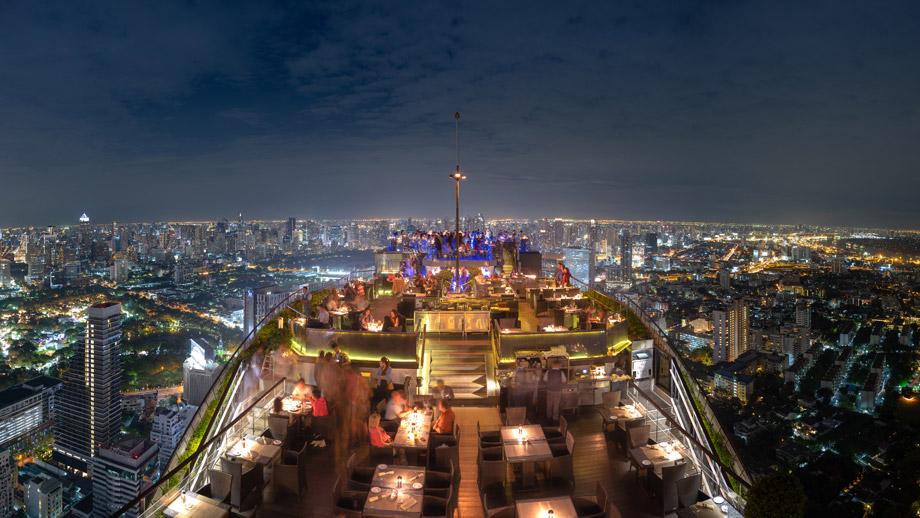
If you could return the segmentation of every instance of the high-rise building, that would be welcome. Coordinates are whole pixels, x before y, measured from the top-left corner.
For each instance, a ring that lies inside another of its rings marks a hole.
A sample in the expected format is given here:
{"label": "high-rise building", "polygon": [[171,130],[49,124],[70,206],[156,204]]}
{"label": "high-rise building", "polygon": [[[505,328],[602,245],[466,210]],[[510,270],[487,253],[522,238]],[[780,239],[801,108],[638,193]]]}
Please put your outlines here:
{"label": "high-rise building", "polygon": [[294,243],[296,233],[297,221],[295,217],[289,217],[284,228],[283,241],[285,244],[289,245]]}
{"label": "high-rise building", "polygon": [[654,232],[650,232],[645,235],[645,250],[646,258],[658,252],[658,234]]}
{"label": "high-rise building", "polygon": [[729,289],[731,285],[731,276],[728,270],[724,269],[720,269],[718,272],[718,279],[720,287],[724,289]]}
{"label": "high-rise building", "polygon": [[47,433],[54,421],[55,396],[62,386],[61,380],[47,376],[39,376],[0,392],[0,447],[7,447],[30,443]]}
{"label": "high-rise building", "polygon": [[[134,499],[143,491],[156,481],[158,473],[157,456],[159,448],[155,443],[142,439],[130,439],[114,446],[100,449],[97,456],[92,459],[91,468],[91,476],[93,483],[93,517],[108,518]],[[144,510],[143,503],[139,503],[121,516],[137,516]]]}
{"label": "high-rise building", "polygon": [[213,352],[208,344],[202,339],[190,339],[190,354],[183,364],[183,400],[190,405],[197,406],[201,405],[219,374],[219,366],[214,360]]}
{"label": "high-rise building", "polygon": [[0,516],[5,517],[12,516],[13,512],[13,495],[14,479],[15,473],[14,468],[15,464],[8,449],[4,450],[0,450]]}
{"label": "high-rise building", "polygon": [[288,293],[284,292],[278,285],[269,285],[253,289],[251,288],[247,289],[244,294],[244,333],[248,334],[274,307],[280,303],[287,297]]}
{"label": "high-rise building", "polygon": [[130,274],[131,266],[131,261],[120,254],[117,254],[113,259],[113,263],[109,270],[109,276],[112,281],[119,284],[126,282]]}
{"label": "high-rise building", "polygon": [[0,289],[10,288],[12,285],[11,262],[8,259],[0,258]]}
{"label": "high-rise building", "polygon": [[24,493],[26,516],[30,518],[60,518],[63,514],[63,493],[61,481],[53,476],[41,474],[32,478],[25,484]]}
{"label": "high-rise building", "polygon": [[158,460],[161,473],[164,471],[190,420],[194,413],[195,408],[184,404],[178,404],[169,406],[161,406],[156,409],[150,435],[150,440],[159,446]]}
{"label": "high-rise building", "polygon": [[628,282],[632,281],[632,242],[630,236],[629,230],[624,228],[621,232],[620,237],[620,266],[621,280]]}
{"label": "high-rise building", "polygon": [[742,299],[734,300],[727,308],[720,308],[713,311],[713,362],[717,363],[722,361],[733,362],[739,356],[750,349],[750,327],[748,307]]}
{"label": "high-rise building", "polygon": [[712,311],[713,354],[713,363],[715,364],[723,361],[727,361],[728,341],[729,332],[728,317],[728,313],[725,308],[719,308]]}
{"label": "high-rise building", "polygon": [[122,376],[120,349],[122,334],[122,304],[115,302],[105,302],[88,307],[84,336],[77,342],[70,368],[64,376],[64,386],[57,405],[58,413],[55,428],[54,458],[70,468],[86,473],[98,447],[111,445],[117,437],[120,427],[122,404],[121,394]]}
{"label": "high-rise building", "polygon": [[796,303],[795,312],[795,321],[796,325],[804,328],[810,331],[812,324],[812,318],[811,305],[807,301],[801,300]]}

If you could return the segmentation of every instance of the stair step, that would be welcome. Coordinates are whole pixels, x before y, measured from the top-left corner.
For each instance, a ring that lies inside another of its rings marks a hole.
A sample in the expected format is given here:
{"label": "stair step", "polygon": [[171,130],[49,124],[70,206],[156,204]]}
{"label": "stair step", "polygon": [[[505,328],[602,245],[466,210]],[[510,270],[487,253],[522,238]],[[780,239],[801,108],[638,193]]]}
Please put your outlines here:
{"label": "stair step", "polygon": [[427,351],[430,353],[433,360],[446,361],[451,361],[474,360],[485,361],[486,357],[485,353],[480,352],[458,351],[454,352],[442,351]]}
{"label": "stair step", "polygon": [[455,375],[436,377],[429,381],[429,387],[435,387],[437,379],[443,379],[446,385],[453,388],[458,386],[471,385],[486,385],[486,378],[485,374],[479,373],[473,373],[475,374],[461,375]]}
{"label": "stair step", "polygon": [[487,391],[486,387],[483,387],[478,390],[474,392],[465,392],[455,391],[455,399],[479,399],[487,397]]}
{"label": "stair step", "polygon": [[451,347],[436,347],[426,346],[425,351],[440,352],[480,354],[491,354],[491,348],[471,348],[465,347],[461,348]]}

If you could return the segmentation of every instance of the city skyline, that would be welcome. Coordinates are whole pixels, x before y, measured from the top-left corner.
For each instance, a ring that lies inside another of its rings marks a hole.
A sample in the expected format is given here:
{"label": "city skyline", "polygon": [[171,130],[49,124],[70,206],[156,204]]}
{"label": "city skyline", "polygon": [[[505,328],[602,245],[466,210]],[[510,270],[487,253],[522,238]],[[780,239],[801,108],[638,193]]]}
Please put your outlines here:
{"label": "city skyline", "polygon": [[[920,233],[920,227],[894,227],[853,225],[817,224],[809,222],[788,223],[777,223],[750,221],[634,219],[578,217],[539,215],[528,216],[492,216],[485,218],[485,222],[531,222],[540,221],[593,222],[605,225],[662,225],[666,224],[683,225],[760,227],[783,229],[793,228],[880,231],[891,231],[905,233]],[[299,223],[306,221],[343,223],[348,222],[357,222],[406,221],[410,220],[427,221],[443,220],[447,228],[452,222],[452,217],[419,215],[403,216],[370,216],[357,218],[339,217],[315,217],[293,216],[263,218],[255,217],[248,219],[244,217],[245,223],[271,224],[284,224],[292,217]],[[236,215],[195,219],[112,220],[100,221],[93,219],[85,222],[91,226],[168,224],[173,225],[204,225],[223,221],[234,222],[240,213]],[[78,226],[83,221],[79,220],[75,221],[32,223],[17,225],[0,226],[0,230],[27,229],[39,229],[47,227],[66,228]],[[460,217],[465,220],[474,219],[475,214],[464,214]]]}
{"label": "city skyline", "polygon": [[453,112],[462,111],[460,138],[464,173],[464,212],[497,212],[509,217],[531,216],[530,207],[577,218],[760,222],[895,228],[910,228],[920,217],[910,193],[918,190],[917,112],[920,75],[908,50],[920,43],[916,3],[897,3],[884,6],[787,4],[718,6],[689,3],[658,8],[607,6],[428,6],[309,5],[218,9],[206,4],[149,7],[146,11],[103,2],[83,7],[18,4],[3,7],[0,62],[8,78],[0,88],[5,114],[0,123],[0,226],[62,224],[85,210],[97,220],[136,221],[207,218],[244,211],[260,218],[386,216],[396,200],[410,201],[421,216],[449,214],[453,195],[444,175],[454,167]]}

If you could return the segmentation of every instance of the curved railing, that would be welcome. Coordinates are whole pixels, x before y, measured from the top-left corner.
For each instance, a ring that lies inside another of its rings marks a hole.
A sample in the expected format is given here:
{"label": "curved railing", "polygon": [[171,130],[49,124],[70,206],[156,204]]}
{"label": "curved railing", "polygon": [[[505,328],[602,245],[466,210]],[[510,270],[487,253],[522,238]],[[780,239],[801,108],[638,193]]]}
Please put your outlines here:
{"label": "curved railing", "polygon": [[[704,394],[689,372],[676,348],[671,343],[667,334],[644,310],[640,305],[624,294],[613,294],[612,298],[638,317],[651,334],[657,348],[668,356],[671,361],[674,381],[678,385],[674,388],[683,395],[682,402],[686,405],[683,409],[684,413],[694,417],[688,425],[693,428],[697,436],[705,438],[718,457],[720,466],[730,465],[731,470],[721,469],[727,487],[736,492],[750,487],[752,479],[714,414]],[[604,296],[611,297],[601,292],[596,292]]]}
{"label": "curved railing", "polygon": [[[176,469],[180,465],[190,472],[196,467],[197,461],[210,445],[214,436],[214,423],[224,423],[233,419],[232,412],[234,405],[227,404],[228,395],[233,394],[241,383],[240,369],[244,355],[249,352],[259,333],[267,323],[274,321],[285,308],[297,302],[310,299],[310,290],[304,286],[292,292],[268,312],[239,343],[225,363],[220,367],[220,372],[185,430],[166,467],[161,470],[163,482],[149,488],[122,509],[129,509],[138,502],[151,496],[158,490],[167,490],[175,484],[170,480],[183,477],[183,469]],[[351,280],[352,275],[323,284],[322,289],[339,286]]]}
{"label": "curved railing", "polygon": [[242,422],[251,413],[285,392],[286,378],[281,378],[263,392],[247,400],[242,408],[235,417],[215,431],[210,438],[204,441],[196,451],[180,462],[150,487],[144,491],[136,498],[111,515],[114,518],[122,515],[141,501],[159,490],[163,492],[159,499],[144,509],[140,516],[145,517],[160,517],[165,516],[164,509],[169,504],[169,500],[179,496],[180,491],[194,491],[197,487],[191,477],[185,477],[176,484],[167,484],[168,480],[173,477],[181,476],[186,467],[198,462],[205,452],[213,446],[217,446],[225,436],[239,433],[239,426],[247,424]]}

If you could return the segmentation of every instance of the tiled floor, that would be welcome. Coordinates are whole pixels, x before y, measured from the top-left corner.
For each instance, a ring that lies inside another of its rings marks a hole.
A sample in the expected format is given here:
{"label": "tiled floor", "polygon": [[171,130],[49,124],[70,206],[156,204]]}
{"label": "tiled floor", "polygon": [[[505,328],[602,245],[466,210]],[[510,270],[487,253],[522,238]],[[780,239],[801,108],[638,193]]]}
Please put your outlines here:
{"label": "tiled floor", "polygon": [[[601,432],[600,419],[594,410],[582,408],[581,415],[570,417],[569,423],[576,440],[574,458],[575,496],[594,495],[596,482],[601,482],[608,490],[612,501],[616,507],[611,517],[656,517],[653,501],[649,499],[642,485],[629,470],[624,454],[608,444]],[[309,518],[329,518],[333,516],[331,494],[336,475],[343,471],[343,467],[335,465],[331,448],[311,452],[311,469],[307,494],[299,501],[291,497],[275,498],[270,487],[266,490],[265,499],[258,516],[269,517],[295,516]],[[483,514],[477,492],[476,469],[476,420],[480,421],[484,429],[495,429],[501,424],[497,408],[464,407],[455,409],[461,431],[460,452],[462,480],[459,497],[460,514],[464,518],[481,518]]]}

